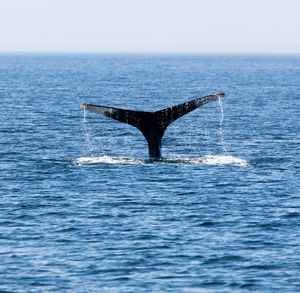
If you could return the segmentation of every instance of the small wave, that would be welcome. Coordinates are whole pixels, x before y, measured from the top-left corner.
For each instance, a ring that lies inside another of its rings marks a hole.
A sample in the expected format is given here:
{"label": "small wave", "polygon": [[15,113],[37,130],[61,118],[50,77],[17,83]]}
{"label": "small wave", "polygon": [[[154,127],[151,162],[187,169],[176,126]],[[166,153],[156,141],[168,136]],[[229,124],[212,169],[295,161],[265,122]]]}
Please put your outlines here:
{"label": "small wave", "polygon": [[227,165],[246,166],[250,164],[247,161],[243,159],[230,156],[225,156],[207,155],[202,157],[188,158],[172,158],[155,160],[151,159],[128,158],[126,157],[103,156],[99,157],[81,157],[74,160],[74,164],[80,165],[105,163],[106,164],[114,164],[137,165],[156,164],[179,165]]}
{"label": "small wave", "polygon": [[32,108],[33,110],[34,106],[33,105],[29,106],[31,105],[11,105],[11,107],[16,108]]}

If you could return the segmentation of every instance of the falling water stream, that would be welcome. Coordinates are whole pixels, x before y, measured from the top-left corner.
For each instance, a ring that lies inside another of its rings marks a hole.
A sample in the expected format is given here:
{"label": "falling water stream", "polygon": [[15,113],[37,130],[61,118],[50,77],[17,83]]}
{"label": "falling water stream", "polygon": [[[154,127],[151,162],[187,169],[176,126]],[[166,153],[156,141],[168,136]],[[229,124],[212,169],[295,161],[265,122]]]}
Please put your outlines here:
{"label": "falling water stream", "polygon": [[230,154],[225,144],[224,139],[223,129],[224,113],[223,106],[221,98],[219,96],[218,100],[220,108],[221,116],[221,117],[219,125],[219,130],[221,142],[224,153],[230,156]]}
{"label": "falling water stream", "polygon": [[82,122],[83,130],[84,134],[86,143],[85,143],[88,153],[89,151],[90,156],[94,156],[94,148],[91,142],[90,135],[89,137],[89,132],[87,126],[87,111],[84,107],[83,112],[83,124]]}

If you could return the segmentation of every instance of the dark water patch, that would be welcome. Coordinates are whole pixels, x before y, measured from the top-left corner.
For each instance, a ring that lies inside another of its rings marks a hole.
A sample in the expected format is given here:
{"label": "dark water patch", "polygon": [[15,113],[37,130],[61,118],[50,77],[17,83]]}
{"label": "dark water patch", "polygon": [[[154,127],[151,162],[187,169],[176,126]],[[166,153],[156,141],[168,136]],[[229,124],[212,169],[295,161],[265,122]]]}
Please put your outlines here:
{"label": "dark water patch", "polygon": [[203,222],[197,226],[210,227],[217,225],[217,223],[216,222],[206,221],[208,222]]}
{"label": "dark water patch", "polygon": [[246,240],[241,242],[244,244],[249,245],[248,249],[254,249],[260,247],[267,247],[276,245],[276,243],[268,241],[262,240]]}
{"label": "dark water patch", "polygon": [[227,283],[225,281],[219,280],[215,280],[213,281],[205,281],[200,283],[201,287],[203,286],[204,287],[216,287],[218,288],[219,286],[223,286]]}
{"label": "dark water patch", "polygon": [[255,290],[256,288],[256,291],[259,287],[260,286],[256,283],[258,282],[254,280],[252,281],[248,281],[243,283],[240,287],[242,289],[246,289]]}
{"label": "dark water patch", "polygon": [[283,225],[282,223],[278,221],[273,221],[275,222],[269,222],[261,224],[259,224],[259,228],[260,227],[267,230],[276,230]]}
{"label": "dark water patch", "polygon": [[208,259],[203,262],[203,265],[209,265],[218,263],[219,264],[225,264],[237,262],[242,262],[246,259],[240,256],[230,255],[227,256],[215,257]]}
{"label": "dark water patch", "polygon": [[296,212],[291,212],[286,214],[282,217],[289,219],[290,218],[296,218],[300,217],[300,213]]}
{"label": "dark water patch", "polygon": [[135,239],[138,240],[151,240],[160,239],[159,237],[155,235],[146,234],[144,235],[140,235]]}
{"label": "dark water patch", "polygon": [[79,228],[73,227],[67,227],[69,228],[65,228],[60,230],[55,231],[58,233],[67,233],[77,231],[79,230]]}
{"label": "dark water patch", "polygon": [[249,265],[251,266],[246,266],[247,269],[252,270],[264,270],[262,271],[269,270],[275,270],[279,268],[280,268],[280,266],[272,265]]}

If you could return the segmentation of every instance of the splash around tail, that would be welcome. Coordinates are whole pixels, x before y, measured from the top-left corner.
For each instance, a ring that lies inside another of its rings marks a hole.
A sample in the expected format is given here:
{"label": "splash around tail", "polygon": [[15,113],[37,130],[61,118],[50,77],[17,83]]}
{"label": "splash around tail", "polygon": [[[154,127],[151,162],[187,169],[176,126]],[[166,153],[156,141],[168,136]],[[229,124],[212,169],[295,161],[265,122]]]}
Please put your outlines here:
{"label": "splash around tail", "polygon": [[189,166],[208,165],[223,166],[227,165],[243,167],[249,166],[251,164],[249,162],[241,158],[230,156],[207,155],[202,157],[187,157],[177,158],[179,157],[164,159],[162,158],[158,160],[156,159],[149,159],[122,157],[104,155],[99,157],[81,157],[73,160],[71,164],[78,165],[102,164],[125,165],[138,165],[151,166],[154,164],[160,166],[160,165],[181,166]]}

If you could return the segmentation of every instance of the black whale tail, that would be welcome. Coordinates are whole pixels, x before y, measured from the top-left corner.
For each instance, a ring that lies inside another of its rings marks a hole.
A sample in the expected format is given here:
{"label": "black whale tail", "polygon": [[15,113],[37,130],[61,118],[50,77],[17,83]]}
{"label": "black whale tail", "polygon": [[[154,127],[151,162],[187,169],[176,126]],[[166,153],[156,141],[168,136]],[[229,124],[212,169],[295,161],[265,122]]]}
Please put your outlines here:
{"label": "black whale tail", "polygon": [[148,112],[128,110],[110,107],[87,104],[82,104],[81,107],[85,109],[96,113],[133,126],[139,129],[147,140],[149,149],[149,158],[161,158],[161,141],[165,131],[170,124],[179,118],[201,106],[202,106],[225,95],[222,91],[214,95],[210,95],[195,99],[178,105],[154,112]]}

